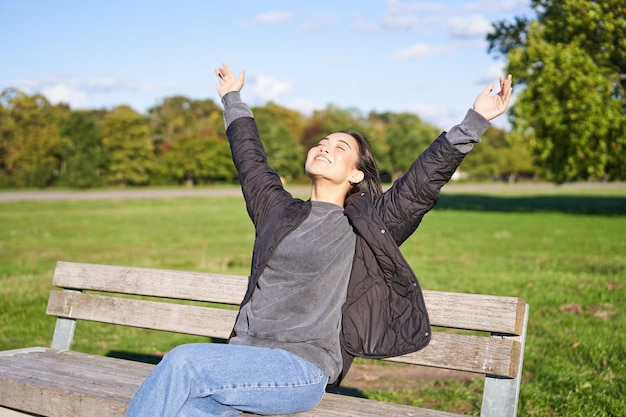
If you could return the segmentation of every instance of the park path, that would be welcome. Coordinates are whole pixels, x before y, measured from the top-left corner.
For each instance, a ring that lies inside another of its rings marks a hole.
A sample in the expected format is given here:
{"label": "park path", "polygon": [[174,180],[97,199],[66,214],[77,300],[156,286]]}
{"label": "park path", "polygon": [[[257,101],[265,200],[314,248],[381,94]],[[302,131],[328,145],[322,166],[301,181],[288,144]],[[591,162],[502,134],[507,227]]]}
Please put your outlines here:
{"label": "park path", "polygon": [[[176,188],[136,188],[96,190],[20,190],[0,191],[0,202],[70,200],[89,200],[112,199],[147,198],[205,197],[214,196],[241,196],[241,190],[237,187],[233,187],[191,188],[182,187]],[[544,192],[552,190],[591,188],[625,188],[626,183],[578,183],[559,185],[544,183],[524,183],[516,184],[498,183],[476,184],[459,184],[449,183],[443,188],[442,193],[471,192],[506,191],[513,190],[517,191],[540,190]],[[304,185],[287,186],[289,191],[296,195],[307,195],[310,191],[309,187]]]}

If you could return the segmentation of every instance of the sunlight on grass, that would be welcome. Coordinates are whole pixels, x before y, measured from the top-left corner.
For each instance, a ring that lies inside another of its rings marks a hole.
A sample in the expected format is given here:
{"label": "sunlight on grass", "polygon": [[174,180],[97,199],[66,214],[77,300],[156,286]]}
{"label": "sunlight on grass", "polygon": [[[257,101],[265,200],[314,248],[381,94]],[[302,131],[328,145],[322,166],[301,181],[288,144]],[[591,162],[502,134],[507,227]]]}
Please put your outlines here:
{"label": "sunlight on grass", "polygon": [[[626,408],[626,344],[624,308],[626,289],[626,186],[593,192],[583,188],[555,189],[523,192],[445,193],[436,209],[425,218],[417,232],[401,247],[404,255],[414,269],[424,289],[520,296],[528,301],[531,308],[519,415],[548,416],[619,416]],[[58,260],[229,273],[248,275],[254,232],[241,197],[185,198],[176,199],[24,202],[0,203],[0,350],[37,345],[49,346],[55,321],[44,314],[55,264]],[[100,354],[133,353],[141,357],[158,357],[176,345],[205,339],[83,322],[77,328],[75,349]],[[419,386],[419,391],[367,392],[369,397],[475,414],[480,407],[481,382],[441,381],[437,384]]]}

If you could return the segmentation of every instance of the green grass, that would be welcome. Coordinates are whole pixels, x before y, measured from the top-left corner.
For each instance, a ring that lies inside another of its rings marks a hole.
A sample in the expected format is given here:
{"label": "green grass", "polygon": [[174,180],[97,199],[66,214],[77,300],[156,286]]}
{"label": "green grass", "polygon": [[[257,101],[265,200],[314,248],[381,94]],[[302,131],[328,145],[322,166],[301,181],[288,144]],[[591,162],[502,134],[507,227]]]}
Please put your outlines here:
{"label": "green grass", "polygon": [[[447,192],[402,249],[425,289],[521,296],[531,307],[519,415],[548,416],[621,416],[626,409],[626,345],[624,307],[626,288],[626,186],[618,187],[595,187],[489,190]],[[138,200],[18,202],[0,204],[0,350],[50,344],[55,321],[44,314],[52,275],[57,260],[248,274],[254,232],[241,198],[233,197]],[[130,351],[138,355],[155,355],[197,338],[83,322],[77,329],[74,349],[101,354]],[[476,413],[480,405],[481,383],[447,381],[422,387],[419,392],[365,392],[369,396],[442,409]]]}

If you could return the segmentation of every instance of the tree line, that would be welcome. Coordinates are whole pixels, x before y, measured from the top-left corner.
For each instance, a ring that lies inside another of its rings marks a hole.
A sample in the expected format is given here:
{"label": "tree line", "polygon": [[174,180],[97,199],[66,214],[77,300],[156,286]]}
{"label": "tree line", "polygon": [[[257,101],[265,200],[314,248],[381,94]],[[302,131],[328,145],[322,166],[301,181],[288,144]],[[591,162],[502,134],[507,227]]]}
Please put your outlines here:
{"label": "tree line", "polygon": [[[516,98],[508,114],[512,129],[508,132],[491,127],[460,168],[467,178],[475,180],[528,177],[559,183],[591,179],[618,181],[626,178],[626,0],[530,0],[536,18],[517,17],[512,21],[496,22],[487,37],[489,53],[506,58],[506,72],[513,74]],[[206,184],[236,181],[237,174],[232,163],[223,124],[221,106],[210,100],[194,100],[180,96],[167,98],[143,115],[124,105],[108,110],[74,110],[63,104],[53,105],[41,94],[30,95],[9,87],[0,94],[0,188],[61,186],[81,188],[134,185]],[[270,164],[286,181],[302,180],[305,151],[328,133],[349,129],[359,130],[369,137],[380,169],[385,178],[393,179],[406,170],[415,158],[439,133],[439,129],[410,113],[362,113],[354,109],[343,109],[331,106],[307,116],[274,103],[253,108]]]}
{"label": "tree line", "polygon": [[[6,89],[0,95],[0,187],[65,187],[86,188],[110,186],[193,185],[236,182],[237,178],[224,128],[221,106],[211,100],[196,100],[181,96],[167,98],[143,115],[123,104],[110,110],[74,110],[64,104],[53,105],[41,94],[30,95],[15,89]],[[343,109],[331,106],[308,115],[271,103],[253,108],[270,165],[288,182],[302,181],[305,151],[329,133],[354,128],[369,136],[381,173],[390,179],[404,172],[423,149],[429,145],[440,132],[438,128],[409,113],[371,113],[364,115],[353,109]],[[462,168],[464,173],[476,179],[487,179],[511,174],[512,170],[529,175],[533,174],[529,158],[521,165],[523,151],[508,143],[502,130],[491,128],[482,140],[487,143],[476,148],[475,153]]]}

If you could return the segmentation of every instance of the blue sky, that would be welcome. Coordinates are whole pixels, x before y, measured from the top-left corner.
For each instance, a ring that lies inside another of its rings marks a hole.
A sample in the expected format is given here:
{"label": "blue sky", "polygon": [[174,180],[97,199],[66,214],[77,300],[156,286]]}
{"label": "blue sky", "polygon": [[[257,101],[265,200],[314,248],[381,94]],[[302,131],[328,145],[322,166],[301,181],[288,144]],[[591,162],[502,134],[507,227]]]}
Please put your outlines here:
{"label": "blue sky", "polygon": [[[213,70],[224,59],[236,71],[246,68],[246,84],[242,96],[250,105],[261,105],[270,100],[306,114],[331,104],[343,108],[354,108],[364,112],[413,112],[444,130],[460,121],[478,93],[490,82],[496,82],[503,71],[503,61],[487,54],[485,35],[493,22],[504,19],[510,21],[516,16],[531,16],[530,0],[372,1],[259,1],[245,0],[226,2],[191,0],[162,1],[116,0],[99,1],[39,0],[0,0],[0,18],[3,36],[0,42],[0,89],[16,87],[30,94],[42,93],[53,103],[64,102],[75,108],[110,108],[124,103],[143,113],[169,96],[184,95],[191,98],[218,100]],[[493,123],[506,128],[505,115]]]}

